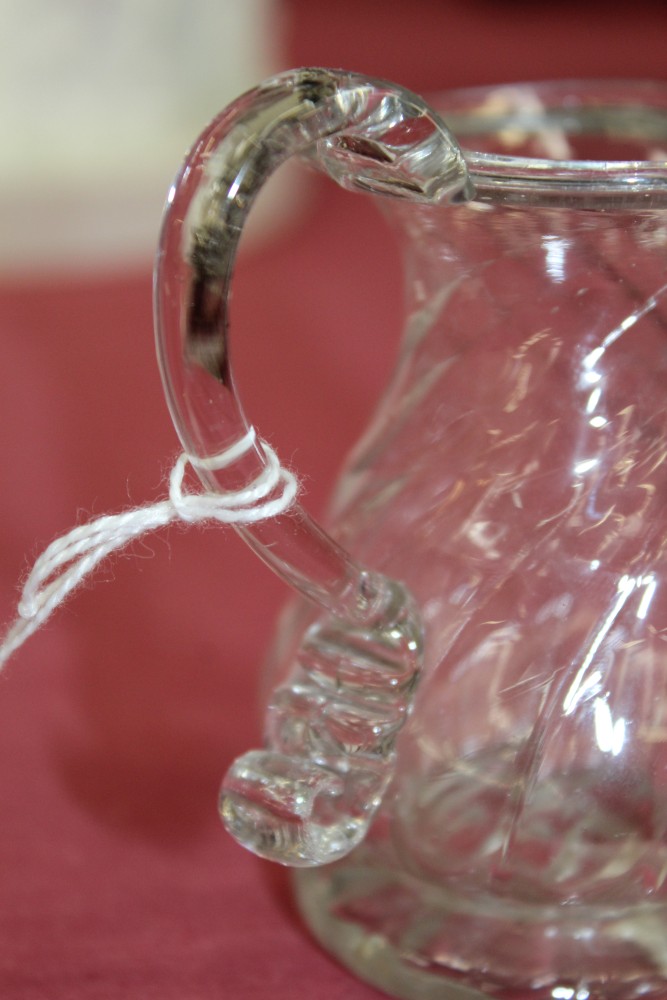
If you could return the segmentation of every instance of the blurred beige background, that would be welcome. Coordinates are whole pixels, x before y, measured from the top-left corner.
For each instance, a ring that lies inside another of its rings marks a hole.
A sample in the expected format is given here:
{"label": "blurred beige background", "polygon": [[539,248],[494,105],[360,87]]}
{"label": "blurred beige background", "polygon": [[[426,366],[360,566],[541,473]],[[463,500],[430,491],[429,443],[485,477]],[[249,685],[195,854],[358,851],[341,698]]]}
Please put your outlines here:
{"label": "blurred beige background", "polygon": [[[206,122],[227,103],[279,67],[283,27],[280,0],[117,0],[0,0],[0,220],[0,270],[5,273],[111,268],[149,261],[154,251],[164,197],[185,152]],[[273,208],[276,212],[284,199],[276,197]]]}

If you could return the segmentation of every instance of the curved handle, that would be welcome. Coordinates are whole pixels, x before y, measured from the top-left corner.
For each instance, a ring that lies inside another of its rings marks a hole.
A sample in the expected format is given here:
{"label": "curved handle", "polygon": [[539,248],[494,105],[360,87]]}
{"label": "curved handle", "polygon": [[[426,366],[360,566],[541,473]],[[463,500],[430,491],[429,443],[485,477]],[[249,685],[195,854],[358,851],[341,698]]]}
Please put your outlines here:
{"label": "curved handle", "polygon": [[[211,123],[196,142],[170,192],[156,266],[156,324],[160,362],[167,399],[181,441],[206,489],[225,493],[257,478],[266,466],[267,456],[259,441],[240,451],[238,460],[217,468],[215,457],[248,436],[249,428],[233,384],[228,351],[228,302],[231,277],[240,233],[255,196],[269,175],[292,154],[306,155],[345,187],[433,203],[468,197],[471,191],[461,151],[445,127],[419,99],[396,87],[346,73],[308,69],[280,75],[239,99]],[[231,834],[255,852],[292,865],[320,864],[346,854],[364,835],[390,778],[395,736],[405,719],[421,662],[421,630],[417,611],[402,586],[357,564],[295,502],[279,516],[237,528],[250,546],[288,583],[322,608],[321,616],[305,637],[291,682],[275,693],[267,721],[267,750],[249,752],[232,766],[223,785],[221,812]]]}

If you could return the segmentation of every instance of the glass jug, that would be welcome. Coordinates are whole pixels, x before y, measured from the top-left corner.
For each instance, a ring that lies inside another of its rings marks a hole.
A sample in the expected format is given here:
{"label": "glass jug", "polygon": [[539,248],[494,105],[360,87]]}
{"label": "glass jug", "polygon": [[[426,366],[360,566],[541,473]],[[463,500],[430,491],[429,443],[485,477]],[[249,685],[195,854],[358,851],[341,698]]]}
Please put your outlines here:
{"label": "glass jug", "polygon": [[252,481],[260,500],[280,489],[278,461],[249,428],[236,393],[229,363],[229,288],[239,234],[255,195],[273,169],[295,153],[348,188],[378,194],[405,247],[408,301],[405,337],[396,375],[341,480],[326,533],[296,501],[272,518],[248,522],[240,530],[253,549],[303,595],[282,628],[272,669],[264,748],[244,754],[225,778],[220,809],[228,829],[255,852],[295,866],[299,904],[318,938],[359,974],[398,997],[536,996],[573,1000],[667,995],[667,461],[667,89],[648,82],[514,86],[445,94],[434,109],[399,87],[340,72],[302,69],[270,80],[222,113],[195,144],[169,197],[157,268],[156,315],[165,388],[181,439],[207,489],[224,492]]}

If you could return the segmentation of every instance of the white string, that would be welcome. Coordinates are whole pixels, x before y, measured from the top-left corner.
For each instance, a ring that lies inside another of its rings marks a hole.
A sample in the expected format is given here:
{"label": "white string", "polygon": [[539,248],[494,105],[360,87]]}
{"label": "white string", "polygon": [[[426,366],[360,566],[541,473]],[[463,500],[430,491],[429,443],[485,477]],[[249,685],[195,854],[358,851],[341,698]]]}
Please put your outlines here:
{"label": "white string", "polygon": [[[253,481],[239,490],[221,493],[190,493],[183,490],[183,482],[187,465],[210,470],[225,468],[251,449],[255,441],[255,432],[252,428],[243,438],[218,455],[203,459],[182,454],[177,460],[169,476],[169,498],[118,514],[104,515],[74,529],[52,542],[36,561],[24,585],[18,608],[18,617],[0,644],[0,670],[9,658],[50,616],[108,555],[122,548],[135,538],[178,520],[191,523],[213,520],[226,524],[251,524],[277,516],[289,508],[295,499],[298,487],[294,475],[281,466],[273,449],[262,440],[262,447],[268,463]],[[270,497],[281,486],[280,492]]]}
{"label": "white string", "polygon": [[197,468],[212,470],[219,470],[228,466],[248,452],[254,444],[256,439],[256,432],[254,426],[250,426],[245,435],[222,452],[210,457],[198,457],[190,456],[190,463]]}

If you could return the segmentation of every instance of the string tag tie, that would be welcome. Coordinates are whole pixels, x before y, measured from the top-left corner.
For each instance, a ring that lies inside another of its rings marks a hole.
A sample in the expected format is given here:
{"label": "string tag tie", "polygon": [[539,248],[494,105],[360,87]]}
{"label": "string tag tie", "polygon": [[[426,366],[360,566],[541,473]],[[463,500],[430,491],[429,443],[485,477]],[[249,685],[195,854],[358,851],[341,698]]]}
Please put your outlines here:
{"label": "string tag tie", "polygon": [[195,469],[218,471],[230,466],[254,447],[257,438],[253,427],[243,437],[219,454],[205,458],[181,454],[170,472],[168,497],[160,501],[116,514],[103,515],[75,528],[53,541],[37,559],[24,585],[18,608],[18,617],[0,643],[0,670],[14,652],[34,633],[103,560],[138,537],[177,521],[193,524],[210,521],[234,525],[252,524],[279,516],[293,504],[298,490],[297,481],[291,472],[282,467],[273,449],[264,441],[260,441],[267,462],[254,480],[237,490],[225,492],[188,492],[183,485],[188,464]]}

